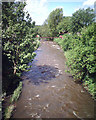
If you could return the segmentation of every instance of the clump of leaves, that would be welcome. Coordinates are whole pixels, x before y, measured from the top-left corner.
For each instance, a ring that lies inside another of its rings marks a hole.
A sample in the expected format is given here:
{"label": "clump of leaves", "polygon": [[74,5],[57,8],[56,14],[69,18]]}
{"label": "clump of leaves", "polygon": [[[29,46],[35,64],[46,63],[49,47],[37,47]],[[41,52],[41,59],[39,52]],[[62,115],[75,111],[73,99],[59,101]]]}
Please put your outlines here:
{"label": "clump of leaves", "polygon": [[19,85],[14,92],[10,100],[11,103],[18,100],[19,97],[21,92],[22,86],[22,82],[20,82]]}
{"label": "clump of leaves", "polygon": [[[13,69],[14,74],[19,75],[20,75],[20,73],[28,68],[28,64],[33,58],[34,57],[33,52],[38,48],[39,44],[39,42],[33,38],[36,36],[34,30],[35,32],[35,24],[34,20],[32,23],[32,20],[27,11],[25,14],[24,9],[25,5],[26,7],[26,3],[16,2],[3,2],[2,5],[2,37],[3,53],[4,54],[10,59],[13,64],[13,66],[11,66]],[[25,19],[26,16],[26,21]]]}
{"label": "clump of leaves", "polygon": [[15,106],[13,105],[12,105],[8,106],[8,107],[5,111],[5,119],[8,118],[10,118],[12,114],[13,109],[14,111]]}
{"label": "clump of leaves", "polygon": [[6,118],[10,118],[15,107],[16,106],[12,103],[16,101],[17,101],[21,93],[22,85],[24,83],[20,82],[19,85],[15,90],[11,98],[10,99],[10,105],[5,109],[4,116],[5,120]]}
{"label": "clump of leaves", "polygon": [[[92,78],[88,76],[86,76],[84,80],[85,81],[84,84],[83,84],[86,89],[90,92],[94,99],[95,98],[96,100],[96,82],[94,82],[94,78]],[[96,80],[96,77],[95,78]]]}

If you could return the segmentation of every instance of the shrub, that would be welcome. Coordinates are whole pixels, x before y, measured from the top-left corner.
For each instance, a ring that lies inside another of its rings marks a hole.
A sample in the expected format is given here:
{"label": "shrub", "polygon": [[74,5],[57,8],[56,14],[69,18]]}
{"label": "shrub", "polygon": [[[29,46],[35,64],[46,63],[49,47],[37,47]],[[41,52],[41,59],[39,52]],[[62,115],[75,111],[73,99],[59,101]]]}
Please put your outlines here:
{"label": "shrub", "polygon": [[96,28],[96,24],[94,22],[93,24],[87,27],[88,28],[83,28],[81,32],[81,36],[80,34],[79,36],[75,34],[71,35],[73,34],[67,35],[69,34],[63,35],[63,38],[65,39],[57,39],[53,40],[56,41],[62,48],[62,49],[67,52],[65,52],[65,55],[67,59],[66,65],[67,64],[69,68],[70,66],[70,73],[72,73],[72,74],[76,80],[78,80],[84,83],[85,87],[87,87],[89,92],[95,97],[96,97],[96,76],[95,78],[96,74],[96,51],[95,47],[96,45],[96,41],[94,29],[94,25]]}

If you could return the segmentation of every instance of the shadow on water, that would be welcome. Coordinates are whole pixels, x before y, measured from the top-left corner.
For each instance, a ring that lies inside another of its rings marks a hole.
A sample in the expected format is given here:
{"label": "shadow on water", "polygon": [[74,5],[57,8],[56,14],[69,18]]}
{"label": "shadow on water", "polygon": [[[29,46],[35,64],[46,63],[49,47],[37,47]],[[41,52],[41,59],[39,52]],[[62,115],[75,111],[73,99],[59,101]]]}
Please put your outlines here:
{"label": "shadow on water", "polygon": [[60,75],[58,69],[58,68],[52,66],[46,65],[42,65],[36,66],[38,65],[32,65],[32,68],[30,69],[31,70],[25,73],[23,73],[22,78],[24,80],[28,80],[28,82],[30,82],[34,84],[35,85],[40,85],[40,83],[50,83],[48,82],[54,78],[56,78],[56,76]]}

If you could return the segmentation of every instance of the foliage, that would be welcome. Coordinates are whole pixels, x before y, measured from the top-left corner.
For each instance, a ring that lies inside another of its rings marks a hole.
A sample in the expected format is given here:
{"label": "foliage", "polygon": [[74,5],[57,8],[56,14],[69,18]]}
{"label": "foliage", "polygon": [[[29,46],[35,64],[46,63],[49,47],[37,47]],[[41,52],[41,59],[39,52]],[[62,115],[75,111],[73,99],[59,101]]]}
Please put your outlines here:
{"label": "foliage", "polygon": [[12,113],[12,112],[14,109],[15,108],[14,105],[10,105],[10,107],[9,105],[7,109],[6,107],[5,115],[5,119],[7,119],[11,117]]}
{"label": "foliage", "polygon": [[40,25],[36,25],[34,29],[34,33],[36,34],[35,38],[39,33],[40,36],[39,30],[41,26]]}
{"label": "foliage", "polygon": [[[32,66],[28,66],[28,63],[33,59],[36,54],[36,53],[33,52],[38,48],[40,42],[36,39],[33,38],[36,37],[37,33],[37,29],[35,26],[35,21],[32,22],[32,20],[28,12],[24,12],[24,8],[26,5],[26,3],[24,2],[2,2],[2,60],[3,64],[2,69],[2,80],[3,86],[2,84],[3,92],[2,90],[3,94],[5,91],[7,96],[8,95],[10,94],[14,91],[12,98],[11,97],[11,102],[17,100],[20,94],[22,86],[20,81],[21,80],[18,76],[20,76],[22,72],[23,71],[28,70],[30,69],[26,69]],[[7,110],[9,113],[5,115],[8,118],[11,114],[12,110],[14,109],[14,105],[10,105]],[[19,88],[16,89],[17,86],[18,86],[19,83]],[[5,110],[4,108],[3,111]]]}
{"label": "foliage", "polygon": [[[84,82],[85,80],[84,84],[85,88],[90,92],[94,99],[95,98],[96,100],[96,81],[94,83],[94,78],[87,76],[86,75]],[[95,80],[96,80],[96,76],[95,75]]]}
{"label": "foliage", "polygon": [[80,9],[78,10],[74,13],[73,14],[71,18],[71,28],[72,32],[76,33],[74,32],[80,32],[82,28],[87,26],[91,24],[94,20],[94,16],[95,18],[94,14],[93,9],[88,8],[86,9]]}
{"label": "foliage", "polygon": [[66,34],[62,35],[63,39],[59,38],[55,38],[54,41],[56,42],[61,46],[64,51],[66,51],[71,49],[78,45],[80,43],[79,39],[81,38],[77,35],[74,35],[70,33],[71,34]]}
{"label": "foliage", "polygon": [[43,37],[54,37],[58,36],[59,30],[57,30],[57,28],[58,24],[62,21],[63,17],[63,12],[62,8],[58,8],[58,9],[53,10],[49,15],[48,17],[45,21],[42,26],[40,26],[38,30],[38,34]]}
{"label": "foliage", "polygon": [[42,37],[50,37],[48,25],[45,23],[41,26],[40,27],[38,30],[38,34]]}
{"label": "foliage", "polygon": [[56,28],[59,23],[59,21],[60,23],[63,17],[63,12],[62,8],[57,8],[57,9],[52,11],[49,15],[47,19],[49,31],[50,37],[55,37],[57,34],[57,29]]}
{"label": "foliage", "polygon": [[94,22],[93,24],[88,26],[87,28],[83,28],[81,32],[81,36],[80,34],[79,36],[74,34],[75,35],[71,34],[69,35],[67,34],[63,36],[63,39],[55,39],[56,42],[58,42],[58,44],[62,47],[64,51],[66,51],[65,55],[67,59],[67,64],[70,68],[70,71],[76,80],[78,80],[82,82],[84,82],[85,87],[87,87],[90,93],[95,97],[96,97],[96,76],[95,78],[96,74],[96,49],[94,49],[96,45],[96,33],[94,31],[94,27],[95,29],[96,25]]}
{"label": "foliage", "polygon": [[60,32],[66,32],[70,31],[71,18],[72,17],[64,17],[61,22],[60,21],[57,27],[58,34]]}
{"label": "foliage", "polygon": [[19,97],[21,92],[22,86],[22,82],[20,82],[19,85],[14,92],[10,100],[11,103],[18,100]]}
{"label": "foliage", "polygon": [[30,16],[27,12],[26,15],[26,20],[24,19],[25,15],[24,8],[26,4],[27,3],[15,2],[10,3],[4,2],[2,5],[2,11],[3,19],[2,17],[3,24],[2,28],[3,30],[2,34],[3,46],[3,54],[7,55],[7,56],[13,63],[14,74],[17,74],[21,72],[22,71],[26,70],[27,67],[28,69],[27,63],[31,61],[31,60],[34,56],[33,52],[35,49],[36,45],[36,41],[32,37],[36,36],[36,34],[34,34],[34,30],[35,22],[31,23],[31,21],[32,21]]}
{"label": "foliage", "polygon": [[18,99],[21,93],[22,86],[22,82],[19,82],[19,85],[15,90],[13,94],[10,99],[10,104],[5,110],[4,118],[7,119],[5,118],[10,118],[12,115],[13,109],[14,111],[15,105],[14,106],[13,102],[16,102]]}

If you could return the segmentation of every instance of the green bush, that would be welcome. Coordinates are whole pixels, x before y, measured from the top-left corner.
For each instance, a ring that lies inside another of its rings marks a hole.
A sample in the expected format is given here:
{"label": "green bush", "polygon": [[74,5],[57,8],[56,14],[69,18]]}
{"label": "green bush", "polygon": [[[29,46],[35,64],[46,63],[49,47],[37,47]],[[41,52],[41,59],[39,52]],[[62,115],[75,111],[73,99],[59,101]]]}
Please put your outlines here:
{"label": "green bush", "polygon": [[96,76],[95,78],[96,74],[96,51],[95,47],[96,45],[96,41],[94,29],[94,25],[96,28],[96,24],[93,23],[93,24],[87,27],[88,28],[83,28],[80,34],[80,35],[73,34],[72,36],[72,34],[68,35],[67,33],[67,35],[63,35],[63,39],[57,39],[53,40],[55,41],[62,47],[65,52],[66,50],[65,55],[67,59],[67,63],[66,63],[70,69],[70,73],[72,73],[72,74],[76,80],[78,80],[84,83],[85,87],[87,87],[89,92],[95,97],[96,97]]}
{"label": "green bush", "polygon": [[80,45],[80,39],[79,41],[80,38],[81,37],[75,34],[73,36],[70,32],[70,34],[65,34],[61,37],[63,37],[63,39],[59,38],[55,38],[54,41],[58,43],[62,48],[64,51],[65,51],[75,48],[75,45],[76,47],[79,43]]}
{"label": "green bush", "polygon": [[22,87],[22,82],[19,82],[19,84],[17,88],[15,90],[10,100],[11,103],[18,100],[19,96],[20,96]]}
{"label": "green bush", "polygon": [[[29,13],[24,11],[24,7],[26,6],[26,3],[14,2],[9,3],[5,2],[3,3],[2,4],[2,42],[3,54],[5,55],[12,61],[13,65],[12,67],[14,71],[12,72],[17,75],[20,75],[21,72],[25,70],[29,67],[28,64],[34,58],[34,54],[33,53],[37,48],[39,46],[39,42],[33,38],[36,36],[35,30],[36,32],[35,24],[34,20],[32,23],[32,20],[29,14],[27,14]],[[25,19],[26,16],[26,21]]]}

